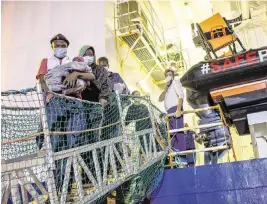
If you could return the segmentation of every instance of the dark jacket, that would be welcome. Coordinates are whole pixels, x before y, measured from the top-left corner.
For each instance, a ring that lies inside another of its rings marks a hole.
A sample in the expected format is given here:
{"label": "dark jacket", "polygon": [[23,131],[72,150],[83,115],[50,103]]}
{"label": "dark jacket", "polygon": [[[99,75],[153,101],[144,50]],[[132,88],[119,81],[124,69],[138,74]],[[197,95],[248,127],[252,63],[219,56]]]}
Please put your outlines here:
{"label": "dark jacket", "polygon": [[118,73],[109,72],[109,76],[110,86],[112,89],[112,91],[114,91],[113,89],[115,84],[119,83],[124,84],[126,88],[123,92],[123,94],[128,94],[130,93],[128,88],[124,81]]}
{"label": "dark jacket", "polygon": [[149,117],[150,115],[149,111],[146,105],[139,103],[133,103],[129,108],[126,115],[125,122],[126,127],[132,120],[144,119],[136,122],[136,125],[135,130],[138,131],[139,131],[152,128],[151,119],[146,117]]}
{"label": "dark jacket", "polygon": [[[111,92],[112,91],[109,83],[108,73],[106,69],[104,67],[96,65],[95,61],[94,63],[89,66],[92,68],[92,72],[95,76],[95,80],[91,81],[89,86],[87,86],[85,90],[82,93],[82,99],[95,102],[99,102],[100,99],[108,99],[108,96]],[[93,47],[89,45],[83,45],[79,51],[79,56],[84,56],[86,51],[89,49],[92,49],[95,59],[96,59],[95,51]]]}
{"label": "dark jacket", "polygon": [[111,90],[108,77],[108,73],[104,67],[99,66],[95,64],[92,64],[90,67],[92,68],[92,72],[95,76],[95,80],[91,81],[89,86],[87,86],[85,90],[82,93],[82,99],[90,101],[98,102],[101,99],[108,99],[108,96],[111,92]]}

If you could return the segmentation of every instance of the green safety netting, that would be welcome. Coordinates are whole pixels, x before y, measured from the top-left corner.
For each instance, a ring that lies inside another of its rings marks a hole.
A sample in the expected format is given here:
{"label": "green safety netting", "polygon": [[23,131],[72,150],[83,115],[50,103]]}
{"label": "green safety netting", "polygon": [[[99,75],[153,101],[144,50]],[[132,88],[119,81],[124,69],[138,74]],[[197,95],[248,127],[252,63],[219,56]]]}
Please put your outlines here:
{"label": "green safety netting", "polygon": [[13,203],[19,202],[26,203],[74,203],[106,203],[107,197],[111,197],[116,191],[116,199],[123,203],[140,203],[145,197],[149,197],[161,180],[164,166],[164,159],[168,150],[163,146],[159,145],[158,141],[162,142],[166,137],[166,127],[162,112],[151,103],[149,97],[138,97],[114,94],[110,95],[107,105],[103,106],[97,103],[89,102],[53,93],[43,94],[38,92],[34,89],[27,90],[2,92],[1,112],[2,118],[1,123],[2,127],[1,133],[2,179],[2,203]]}

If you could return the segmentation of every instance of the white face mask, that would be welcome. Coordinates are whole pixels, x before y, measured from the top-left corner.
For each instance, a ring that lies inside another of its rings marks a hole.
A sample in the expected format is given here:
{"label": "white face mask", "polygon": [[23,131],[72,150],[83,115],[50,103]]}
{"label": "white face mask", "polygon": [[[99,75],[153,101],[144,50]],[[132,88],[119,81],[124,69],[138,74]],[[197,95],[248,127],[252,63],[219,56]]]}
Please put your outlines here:
{"label": "white face mask", "polygon": [[165,80],[167,83],[173,80],[174,79],[170,76],[167,76],[165,79]]}
{"label": "white face mask", "polygon": [[136,98],[135,97],[134,102],[139,103],[141,102],[141,99],[140,98]]}
{"label": "white face mask", "polygon": [[104,67],[108,72],[109,68],[109,67],[106,66]]}
{"label": "white face mask", "polygon": [[84,56],[86,57],[82,57],[84,58],[84,62],[89,65],[90,65],[94,63],[94,56]]}
{"label": "white face mask", "polygon": [[54,55],[59,58],[61,59],[65,57],[66,57],[67,53],[67,48],[55,48],[54,51]]}

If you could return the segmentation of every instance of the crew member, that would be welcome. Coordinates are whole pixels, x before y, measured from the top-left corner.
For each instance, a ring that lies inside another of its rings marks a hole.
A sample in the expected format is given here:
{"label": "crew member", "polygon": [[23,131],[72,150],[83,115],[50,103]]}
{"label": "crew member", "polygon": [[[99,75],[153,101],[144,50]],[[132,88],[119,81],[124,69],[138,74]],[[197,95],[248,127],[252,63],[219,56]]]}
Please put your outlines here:
{"label": "crew member", "polygon": [[[173,114],[169,121],[170,121],[170,128],[171,130],[175,129],[179,129],[184,127],[184,121],[181,112],[183,108],[183,102],[184,94],[181,83],[179,80],[175,79],[175,75],[173,70],[169,69],[168,68],[165,72],[165,78],[167,83],[165,88],[161,95],[159,97],[159,102],[165,101],[164,102],[165,108],[168,114]],[[171,146],[174,151],[185,151],[186,149],[185,136],[183,132],[178,132],[172,134]],[[184,162],[186,160],[182,158]]]}

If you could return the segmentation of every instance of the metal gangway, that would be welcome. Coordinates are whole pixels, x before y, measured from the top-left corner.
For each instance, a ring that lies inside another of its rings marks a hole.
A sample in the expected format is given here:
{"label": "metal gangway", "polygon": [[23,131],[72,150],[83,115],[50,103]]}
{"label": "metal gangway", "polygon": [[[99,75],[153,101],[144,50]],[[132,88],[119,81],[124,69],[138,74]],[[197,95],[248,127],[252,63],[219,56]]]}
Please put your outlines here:
{"label": "metal gangway", "polygon": [[[139,188],[125,185],[132,180],[142,182],[139,190],[143,196],[138,199],[142,199],[148,193],[153,191],[164,167],[164,161],[167,151],[158,144],[158,134],[155,125],[159,112],[152,104],[148,96],[138,97],[115,94],[110,97],[109,103],[105,106],[53,93],[42,93],[39,83],[36,88],[27,90],[2,92],[1,109],[2,120],[1,139],[1,190],[1,203],[24,203],[49,203],[53,204],[64,203],[100,203],[107,198],[110,193],[120,187],[125,186],[125,192]],[[132,104],[142,108],[137,109],[130,112]]]}

